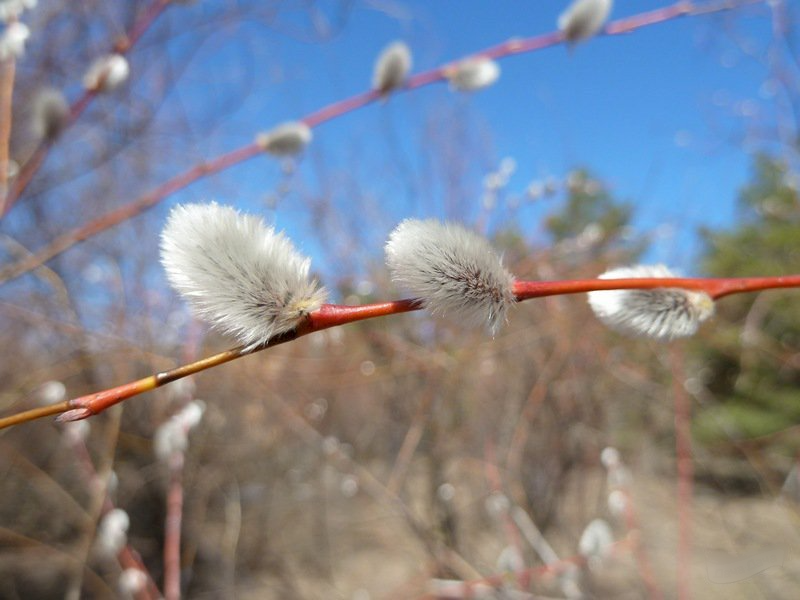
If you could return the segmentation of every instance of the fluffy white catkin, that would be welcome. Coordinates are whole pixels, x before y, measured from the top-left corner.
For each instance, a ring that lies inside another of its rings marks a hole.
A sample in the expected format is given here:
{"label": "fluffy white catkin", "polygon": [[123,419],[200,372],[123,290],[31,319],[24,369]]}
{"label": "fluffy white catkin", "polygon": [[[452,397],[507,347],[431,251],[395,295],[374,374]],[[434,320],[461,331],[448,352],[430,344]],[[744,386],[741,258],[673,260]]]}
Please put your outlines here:
{"label": "fluffy white catkin", "polygon": [[265,224],[261,218],[240,213],[231,207],[211,203],[176,206],[171,212],[161,237],[161,260],[170,283],[188,302],[196,315],[221,331],[232,335],[249,348],[265,343],[272,337],[292,330],[305,315],[319,307],[325,299],[325,291],[309,276],[310,260],[297,252],[289,239]]}
{"label": "fluffy white catkin", "polygon": [[451,88],[460,91],[476,91],[493,85],[498,79],[500,75],[500,68],[497,62],[485,57],[477,57],[479,58],[468,59],[461,62],[451,71],[447,75]]}
{"label": "fluffy white catkin", "polygon": [[70,110],[68,103],[61,92],[52,88],[44,88],[36,93],[32,101],[31,120],[31,131],[37,138],[49,141],[55,140],[66,126],[69,120]]}
{"label": "fluffy white catkin", "polygon": [[0,60],[6,60],[10,58],[18,58],[22,56],[24,52],[26,42],[30,36],[30,30],[25,24],[18,22],[10,22],[5,28],[0,36]]}
{"label": "fluffy white catkin", "polygon": [[128,78],[130,71],[130,67],[126,58],[120,54],[109,54],[98,58],[93,62],[87,70],[83,78],[83,84],[86,89],[101,92],[109,92],[123,84]]}
{"label": "fluffy white catkin", "polygon": [[467,325],[487,324],[493,335],[505,321],[508,309],[515,301],[513,290],[514,277],[504,268],[501,259],[485,238],[457,224],[439,222],[434,219],[422,220],[409,219],[402,222],[390,235],[385,248],[387,263],[394,281],[420,298],[427,309]]}
{"label": "fluffy white catkin", "polygon": [[281,124],[266,132],[258,135],[257,140],[258,145],[266,152],[275,156],[283,157],[296,155],[305,149],[312,139],[312,131],[305,123],[299,122],[287,122]]}
{"label": "fluffy white catkin", "polygon": [[[647,289],[597,291],[588,293],[589,303],[596,316],[608,326],[623,333],[654,338],[660,340],[668,340],[694,335],[700,324],[714,314],[714,301],[707,293],[673,288]],[[601,275],[600,279],[639,278],[654,278],[677,277],[665,265],[638,265],[610,270]]]}
{"label": "fluffy white catkin", "polygon": [[613,0],[575,0],[558,18],[558,28],[563,32],[566,39],[570,42],[576,42],[587,39],[597,34],[604,25],[609,16],[613,4]]}
{"label": "fluffy white catkin", "polygon": [[95,549],[102,556],[109,558],[114,558],[127,543],[127,534],[130,524],[130,520],[128,515],[123,509],[115,508],[106,513],[101,520],[98,527],[95,543]]}
{"label": "fluffy white catkin", "polygon": [[602,558],[608,555],[614,542],[613,533],[608,523],[604,520],[599,518],[591,521],[584,530],[579,541],[579,553],[584,557],[597,559]]}
{"label": "fluffy white catkin", "polygon": [[386,47],[376,59],[373,76],[373,89],[386,94],[400,87],[404,84],[412,64],[412,59],[410,50],[404,42],[396,41]]}

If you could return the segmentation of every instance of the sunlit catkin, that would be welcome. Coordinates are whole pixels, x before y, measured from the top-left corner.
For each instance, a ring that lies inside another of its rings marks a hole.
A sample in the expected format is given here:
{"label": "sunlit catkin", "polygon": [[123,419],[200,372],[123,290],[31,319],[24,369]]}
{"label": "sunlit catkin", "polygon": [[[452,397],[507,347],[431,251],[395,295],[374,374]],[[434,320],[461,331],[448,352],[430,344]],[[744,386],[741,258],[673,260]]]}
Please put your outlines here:
{"label": "sunlit catkin", "polygon": [[451,70],[445,73],[452,89],[467,92],[476,91],[493,85],[498,79],[500,75],[500,68],[497,62],[485,57],[478,57],[464,60],[457,65]]}
{"label": "sunlit catkin", "polygon": [[579,541],[579,553],[589,560],[590,566],[596,566],[600,560],[606,557],[610,554],[614,541],[613,533],[610,526],[605,520],[597,518],[593,520],[587,525],[582,534]]}
{"label": "sunlit catkin", "polygon": [[38,139],[46,141],[53,141],[59,136],[68,123],[70,114],[69,105],[61,92],[52,88],[44,88],[36,93],[33,99],[31,113],[31,121],[30,125],[32,134]]}
{"label": "sunlit catkin", "polygon": [[125,82],[128,78],[130,71],[129,63],[125,57],[120,54],[110,54],[98,58],[93,62],[87,70],[83,78],[84,87],[88,90],[98,92],[108,92],[113,90]]}
{"label": "sunlit catkin", "polygon": [[6,60],[12,58],[18,58],[23,55],[26,43],[30,35],[30,30],[25,24],[18,22],[12,22],[7,25],[0,35],[0,60]]}
{"label": "sunlit catkin", "polygon": [[[659,340],[668,340],[690,336],[696,333],[700,324],[714,314],[714,302],[707,293],[673,288],[657,288],[655,289],[640,289],[597,291],[588,293],[590,306],[598,318],[608,326],[622,333],[653,338]],[[639,265],[610,270],[600,276],[601,279],[640,278],[668,278],[676,276],[664,265],[645,266]]]}
{"label": "sunlit catkin", "polygon": [[386,47],[376,59],[372,81],[374,90],[387,94],[401,87],[405,82],[412,65],[412,59],[410,50],[404,42],[396,41]]}
{"label": "sunlit catkin", "polygon": [[287,122],[277,126],[272,129],[257,136],[256,143],[266,152],[274,156],[285,157],[292,156],[302,152],[312,139],[312,131],[305,123],[299,122]]}
{"label": "sunlit catkin", "polygon": [[590,38],[598,33],[604,25],[609,16],[613,4],[613,0],[575,0],[558,18],[558,28],[563,33],[566,40],[573,43]]}
{"label": "sunlit catkin", "polygon": [[493,335],[505,321],[508,309],[515,301],[512,287],[515,278],[504,268],[501,258],[486,239],[458,224],[439,222],[433,219],[423,220],[408,219],[402,222],[391,234],[385,248],[387,263],[394,281],[420,298],[426,308],[433,313],[445,316],[462,324],[473,325],[486,324]]}
{"label": "sunlit catkin", "polygon": [[266,342],[272,337],[292,330],[307,314],[320,306],[325,297],[325,291],[309,276],[310,260],[297,252],[289,239],[265,224],[261,218],[240,213],[231,207],[212,204],[191,204],[174,207],[161,236],[161,261],[171,285],[187,300],[195,314],[222,332],[233,335],[245,346],[254,347]]}

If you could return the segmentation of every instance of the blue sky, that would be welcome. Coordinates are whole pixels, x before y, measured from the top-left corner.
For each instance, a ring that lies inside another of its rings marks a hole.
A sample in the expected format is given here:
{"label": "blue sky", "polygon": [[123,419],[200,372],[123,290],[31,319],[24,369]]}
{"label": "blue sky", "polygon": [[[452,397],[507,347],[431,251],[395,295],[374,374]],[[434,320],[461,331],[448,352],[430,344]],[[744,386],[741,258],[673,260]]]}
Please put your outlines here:
{"label": "blue sky", "polygon": [[[466,219],[480,213],[481,177],[508,156],[518,164],[507,189],[520,194],[532,180],[565,176],[573,167],[587,166],[620,197],[636,203],[636,227],[648,232],[662,226],[649,257],[693,271],[697,226],[726,227],[735,219],[736,192],[747,180],[753,147],[730,137],[746,123],[736,113],[745,101],[769,122],[773,107],[763,85],[769,74],[762,65],[743,56],[731,41],[731,32],[762,50],[770,41],[770,16],[764,5],[733,12],[673,20],[625,35],[593,39],[570,52],[563,45],[502,60],[502,77],[494,87],[465,98],[439,84],[392,98],[388,103],[372,105],[316,128],[313,146],[301,162],[292,184],[311,196],[332,187],[342,214],[347,212],[347,194],[352,190],[371,198],[385,212],[386,220],[364,222],[363,252],[378,252],[388,229],[401,217],[442,215],[442,208],[425,161],[436,146],[426,147],[426,133],[439,114],[465,128],[465,182],[460,202]],[[284,13],[271,28],[252,20],[227,26],[211,39],[177,87],[189,106],[208,97],[208,65],[251,91],[239,108],[224,115],[218,134],[206,147],[209,156],[247,142],[254,132],[285,120],[299,118],[327,104],[367,89],[375,56],[389,41],[404,39],[414,52],[414,72],[428,69],[514,37],[525,37],[550,31],[567,2],[471,1],[401,2],[386,0],[355,3],[340,27],[324,42],[310,42],[295,32],[309,29],[308,12]],[[219,179],[237,185],[235,203],[263,210],[263,200],[281,180],[279,167],[249,164]],[[312,241],[315,235],[306,207],[287,201],[277,208],[274,217],[326,271],[333,264]],[[524,207],[518,221],[533,240],[541,241],[541,218],[558,206],[555,200]],[[668,4],[641,0],[615,3],[612,18],[619,18]],[[322,4],[318,17],[333,25],[339,16],[339,3]],[[208,187],[199,185],[184,197],[209,197]],[[343,215],[356,222],[360,215]]]}

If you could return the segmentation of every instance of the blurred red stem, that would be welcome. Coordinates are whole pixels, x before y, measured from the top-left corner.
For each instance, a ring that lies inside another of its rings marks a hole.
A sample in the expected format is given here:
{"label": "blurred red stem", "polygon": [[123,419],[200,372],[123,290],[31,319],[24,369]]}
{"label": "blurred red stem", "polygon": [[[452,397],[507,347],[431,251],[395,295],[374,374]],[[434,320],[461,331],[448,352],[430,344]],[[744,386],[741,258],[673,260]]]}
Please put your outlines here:
{"label": "blurred red stem", "polygon": [[553,281],[518,281],[514,283],[514,292],[518,300],[555,295],[561,295],[603,290],[677,288],[704,292],[715,299],[736,293],[759,291],[770,289],[800,287],[800,275],[789,275],[785,276],[744,278],[638,278],[596,279]]}
{"label": "blurred red stem", "polygon": [[13,55],[0,63],[2,71],[0,78],[0,192],[2,196],[0,200],[4,210],[8,203],[8,183],[10,159],[10,142],[12,122],[13,95],[16,67],[16,61]]}
{"label": "blurred red stem", "polygon": [[179,600],[181,595],[180,584],[180,546],[183,504],[182,467],[183,459],[181,456],[180,465],[176,464],[170,465],[170,482],[167,497],[167,513],[165,521],[164,560],[164,594],[166,600]]}

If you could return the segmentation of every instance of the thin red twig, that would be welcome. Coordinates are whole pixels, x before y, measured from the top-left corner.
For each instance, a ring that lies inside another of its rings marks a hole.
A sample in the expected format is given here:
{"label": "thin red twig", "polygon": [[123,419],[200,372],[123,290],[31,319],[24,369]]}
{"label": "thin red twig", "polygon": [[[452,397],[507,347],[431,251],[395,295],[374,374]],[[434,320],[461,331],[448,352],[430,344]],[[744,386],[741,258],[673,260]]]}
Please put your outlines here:
{"label": "thin red twig", "polygon": [[170,481],[167,499],[167,513],[165,521],[164,560],[164,593],[166,600],[179,600],[181,595],[180,580],[181,567],[180,562],[180,547],[183,506],[183,494],[182,475],[183,455],[180,461],[174,461],[170,466]]}
{"label": "thin red twig", "polygon": [[[56,404],[19,413],[0,419],[0,429],[60,412],[59,421],[70,421],[88,418],[122,401],[182,378],[264,349],[291,341],[310,333],[363,320],[419,310],[425,305],[419,298],[353,306],[326,304],[311,313],[293,330],[273,338],[261,346],[236,348],[166,371],[109,389]],[[574,280],[537,282],[515,281],[513,288],[517,300],[522,301],[529,299],[559,294],[569,294],[601,290],[679,288],[704,291],[715,298],[730,294],[778,288],[800,287],[800,275],[755,278],[650,278]]]}
{"label": "thin red twig", "polygon": [[13,97],[16,67],[15,57],[11,56],[0,64],[2,71],[0,78],[0,195],[0,212],[3,211],[8,201],[8,186],[10,159],[10,141],[12,126],[12,119]]}

